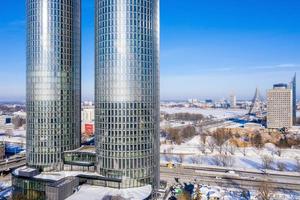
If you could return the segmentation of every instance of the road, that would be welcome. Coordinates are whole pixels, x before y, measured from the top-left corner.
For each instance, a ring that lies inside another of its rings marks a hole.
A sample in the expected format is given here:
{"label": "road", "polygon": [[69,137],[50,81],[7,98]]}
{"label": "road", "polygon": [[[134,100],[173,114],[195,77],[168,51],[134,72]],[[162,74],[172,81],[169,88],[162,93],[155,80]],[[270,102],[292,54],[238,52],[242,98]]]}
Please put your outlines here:
{"label": "road", "polygon": [[296,191],[300,191],[300,173],[275,173],[267,172],[265,173],[261,172],[238,170],[234,170],[234,173],[226,173],[227,169],[203,167],[176,167],[172,169],[162,166],[161,165],[160,172],[161,180],[165,180],[169,183],[175,183],[174,177],[178,177],[183,182],[190,182],[195,180],[200,183],[213,186],[217,186],[232,187],[244,189],[258,189],[263,183],[267,182],[269,186],[275,189],[283,189]]}
{"label": "road", "polygon": [[4,171],[11,171],[9,170],[14,169],[25,165],[26,164],[26,160],[25,156],[21,156],[23,157],[17,157],[7,160],[7,161],[5,160],[1,162],[0,163],[0,173],[2,173]]}

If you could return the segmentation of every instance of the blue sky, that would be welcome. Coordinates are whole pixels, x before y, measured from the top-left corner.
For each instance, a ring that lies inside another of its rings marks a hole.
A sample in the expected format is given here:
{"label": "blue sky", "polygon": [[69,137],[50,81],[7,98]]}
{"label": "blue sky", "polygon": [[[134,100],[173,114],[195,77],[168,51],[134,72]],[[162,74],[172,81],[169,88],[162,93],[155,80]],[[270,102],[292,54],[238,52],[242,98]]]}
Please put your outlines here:
{"label": "blue sky", "polygon": [[[230,93],[235,93],[239,99],[248,99],[252,97],[256,86],[260,88],[262,94],[276,82],[288,82],[296,71],[300,75],[300,1],[295,0],[185,0],[161,0],[161,99],[214,98],[228,97]],[[1,1],[0,16],[0,100],[25,100],[25,1],[21,0]],[[82,43],[82,87],[84,99],[92,99],[94,83],[93,73],[94,69],[94,47],[93,42],[94,36],[93,23],[94,5],[93,0],[82,0],[83,23],[82,32],[83,36]],[[300,87],[298,87],[298,94],[300,94]]]}

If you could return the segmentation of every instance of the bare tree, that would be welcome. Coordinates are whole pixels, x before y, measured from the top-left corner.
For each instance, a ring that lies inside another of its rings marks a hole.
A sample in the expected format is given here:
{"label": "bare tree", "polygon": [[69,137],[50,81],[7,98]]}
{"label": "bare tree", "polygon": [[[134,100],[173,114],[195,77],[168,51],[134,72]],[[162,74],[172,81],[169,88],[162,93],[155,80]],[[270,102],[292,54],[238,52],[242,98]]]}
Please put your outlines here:
{"label": "bare tree", "polygon": [[270,156],[266,155],[262,155],[261,157],[262,163],[262,167],[265,169],[272,169],[273,158]]}
{"label": "bare tree", "polygon": [[198,149],[199,149],[199,152],[200,150],[202,154],[205,154],[206,152],[206,137],[208,136],[205,135],[201,135],[200,138],[200,145]]}
{"label": "bare tree", "polygon": [[232,156],[223,154],[219,154],[219,155],[214,156],[214,159],[215,165],[225,167],[232,167],[234,163],[234,160]]}
{"label": "bare tree", "polygon": [[234,155],[236,150],[236,147],[234,145],[230,145],[228,150],[231,155]]}
{"label": "bare tree", "polygon": [[228,139],[227,143],[226,141],[223,146],[224,146],[224,149],[226,156],[229,152],[229,154],[234,155],[236,150],[236,148],[233,143],[232,145],[229,141]]}
{"label": "bare tree", "polygon": [[181,193],[177,198],[179,200],[190,200],[191,199],[191,195],[187,192],[185,191]]}
{"label": "bare tree", "polygon": [[172,158],[170,155],[166,154],[164,156],[166,161],[169,162],[173,159]]}
{"label": "bare tree", "polygon": [[280,158],[282,154],[282,150],[279,146],[276,150],[276,156],[277,154]]}
{"label": "bare tree", "polygon": [[223,147],[224,143],[232,137],[230,133],[229,133],[224,129],[217,129],[212,135],[215,139],[217,147],[218,145],[218,150],[220,154],[222,153],[223,149]]}
{"label": "bare tree", "polygon": [[192,164],[199,164],[197,162],[197,158],[193,156],[189,159],[191,159]]}
{"label": "bare tree", "polygon": [[258,132],[256,132],[254,136],[254,137],[251,138],[251,142],[252,146],[253,146],[260,149],[263,145],[262,138],[261,134]]}
{"label": "bare tree", "polygon": [[202,134],[200,137],[200,142],[205,145],[206,145],[206,141],[207,135],[206,134]]}
{"label": "bare tree", "polygon": [[300,172],[300,158],[299,157],[295,157],[296,165],[296,169],[294,169],[298,172]]}
{"label": "bare tree", "polygon": [[215,140],[213,137],[209,137],[211,138],[207,141],[207,146],[211,153],[213,153],[216,145]]}
{"label": "bare tree", "polygon": [[277,162],[277,167],[279,171],[285,171],[286,167],[286,164],[283,162]]}
{"label": "bare tree", "polygon": [[199,147],[198,148],[201,153],[204,154],[206,153],[206,148],[205,144],[201,143]]}
{"label": "bare tree", "polygon": [[184,156],[180,154],[179,156],[175,157],[176,162],[180,163],[181,165],[183,163],[184,157]]}
{"label": "bare tree", "polygon": [[272,191],[269,183],[265,182],[263,182],[259,187],[258,191],[259,197],[262,200],[271,200],[272,196]]}
{"label": "bare tree", "polygon": [[200,164],[201,162],[201,158],[200,157],[192,156],[191,159],[192,164]]}

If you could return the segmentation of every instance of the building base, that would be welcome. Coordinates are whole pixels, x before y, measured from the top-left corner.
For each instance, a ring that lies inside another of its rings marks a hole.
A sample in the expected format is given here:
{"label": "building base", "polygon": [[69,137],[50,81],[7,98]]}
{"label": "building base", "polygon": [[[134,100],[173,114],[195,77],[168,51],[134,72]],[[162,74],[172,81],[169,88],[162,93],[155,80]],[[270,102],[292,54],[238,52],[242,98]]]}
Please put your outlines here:
{"label": "building base", "polygon": [[[117,179],[103,177],[94,172],[72,171],[44,172],[40,173],[37,169],[26,167],[15,169],[12,174],[12,180],[13,192],[12,196],[14,200],[55,200],[62,200],[67,199],[74,200],[81,199],[86,193],[93,194],[89,200],[106,198],[113,199],[113,197],[120,199],[135,199],[139,200],[146,199],[150,199],[152,192],[152,186],[150,185],[138,188],[120,189],[119,185],[121,184],[121,180]],[[116,186],[112,189],[111,185]]]}

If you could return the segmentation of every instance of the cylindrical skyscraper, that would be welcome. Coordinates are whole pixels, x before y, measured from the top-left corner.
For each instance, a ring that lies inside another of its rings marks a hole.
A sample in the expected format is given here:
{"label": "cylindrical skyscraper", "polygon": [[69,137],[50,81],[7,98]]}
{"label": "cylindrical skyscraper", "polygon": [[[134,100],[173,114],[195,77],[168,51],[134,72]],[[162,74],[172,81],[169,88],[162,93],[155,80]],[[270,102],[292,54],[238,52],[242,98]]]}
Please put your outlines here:
{"label": "cylindrical skyscraper", "polygon": [[[96,68],[95,72],[96,76],[95,85],[95,105],[96,147],[98,164],[97,167],[98,172],[103,176],[122,179],[121,188],[125,188],[138,187],[148,185],[152,185],[155,190],[158,186],[159,180],[159,45],[159,0],[95,0],[95,10],[96,14],[95,19],[95,56]],[[111,182],[110,187],[119,187]]]}
{"label": "cylindrical skyscraper", "polygon": [[80,145],[80,114],[81,92],[81,0],[26,0],[27,14],[27,150],[27,165],[38,168],[46,171],[61,168],[63,151],[78,148]]}

